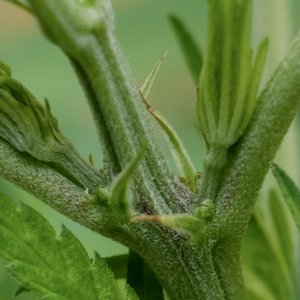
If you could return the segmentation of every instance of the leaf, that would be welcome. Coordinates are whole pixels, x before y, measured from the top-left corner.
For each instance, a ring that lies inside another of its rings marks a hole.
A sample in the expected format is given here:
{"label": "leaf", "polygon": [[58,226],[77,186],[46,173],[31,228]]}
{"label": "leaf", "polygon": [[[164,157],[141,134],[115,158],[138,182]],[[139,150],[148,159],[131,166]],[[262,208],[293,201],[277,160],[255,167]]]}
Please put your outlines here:
{"label": "leaf", "polygon": [[300,231],[300,191],[299,189],[292,180],[280,167],[273,163],[271,165],[272,172],[276,179],[282,194],[284,198],[291,213],[292,214],[299,231]]}
{"label": "leaf", "polygon": [[250,299],[257,300],[286,300],[284,299],[297,300],[300,296],[299,283],[297,271],[299,263],[299,257],[296,249],[299,242],[298,237],[295,233],[295,227],[289,218],[289,213],[286,208],[284,203],[273,190],[271,191],[267,199],[260,199],[259,204],[255,209],[255,213],[250,221],[249,225],[242,249],[242,257],[246,282],[250,295]]}
{"label": "leaf", "polygon": [[146,99],[152,86],[154,80],[157,74],[162,63],[166,56],[166,53],[157,63],[145,81],[140,90],[141,97],[147,109],[150,113],[155,119],[165,135],[167,139],[171,145],[171,151],[177,166],[180,171],[188,184],[192,188],[193,192],[197,190],[197,183],[198,175],[194,166],[185,148],[176,132],[169,123],[166,118],[162,115],[150,105]]}
{"label": "leaf", "polygon": [[59,236],[45,219],[39,214],[28,206],[21,204],[17,207],[12,201],[2,194],[0,194],[1,199],[0,204],[0,255],[7,263],[6,267],[12,274],[25,288],[36,291],[42,294],[44,299],[66,300],[87,299],[105,299],[110,300],[125,299],[122,295],[113,274],[104,260],[96,252],[95,257],[92,263],[81,243],[77,239],[67,228],[63,227]]}
{"label": "leaf", "polygon": [[158,123],[160,127],[164,133],[171,146],[171,152],[173,156],[177,166],[182,175],[186,180],[187,183],[191,188],[195,193],[197,190],[197,184],[198,174],[194,165],[183,144],[176,132],[169,123],[164,116],[159,113],[158,111],[153,108],[144,100],[146,104],[148,110]]}
{"label": "leaf", "polygon": [[128,285],[127,284],[126,291],[126,300],[139,300],[138,296],[136,294],[132,288]]}
{"label": "leaf", "polygon": [[198,174],[194,165],[183,144],[176,132],[169,123],[166,118],[162,115],[156,110],[144,99],[142,94],[143,101],[147,109],[155,119],[165,135],[171,146],[171,152],[178,168],[184,178],[187,185],[191,187],[192,191],[196,192],[197,188]]}
{"label": "leaf", "polygon": [[259,88],[264,67],[268,49],[269,43],[268,39],[264,39],[259,46],[257,52],[254,65],[252,71],[251,78],[248,83],[245,107],[243,108],[244,114],[240,116],[243,120],[238,122],[242,125],[235,128],[234,123],[231,123],[228,135],[237,136],[241,136],[244,131],[250,120],[256,105],[256,98]]}
{"label": "leaf", "polygon": [[129,184],[133,174],[136,170],[141,159],[143,155],[146,150],[146,145],[144,144],[136,155],[125,167],[117,176],[114,180],[110,188],[109,203],[110,206],[113,211],[121,216],[130,217],[130,210],[128,196],[129,188]]}
{"label": "leaf", "polygon": [[122,255],[120,255],[109,257],[105,257],[105,260],[109,267],[113,272],[115,276],[115,278],[119,279],[122,278],[126,278],[127,274],[127,271],[128,255],[126,254]]}
{"label": "leaf", "polygon": [[19,287],[15,293],[14,297],[16,298],[17,297],[22,294],[26,292],[27,292],[31,291],[25,287],[21,285],[20,287],[19,285]]}
{"label": "leaf", "polygon": [[145,98],[147,99],[152,86],[157,75],[160,69],[161,65],[165,59],[167,55],[167,52],[165,52],[160,59],[156,64],[144,82],[141,88],[140,87],[140,91],[144,97]]}
{"label": "leaf", "polygon": [[202,68],[203,60],[201,51],[198,46],[191,34],[184,24],[178,17],[171,15],[169,19],[173,29],[177,37],[179,44],[181,48],[187,65],[189,69],[194,81],[196,85],[198,85],[199,77]]}

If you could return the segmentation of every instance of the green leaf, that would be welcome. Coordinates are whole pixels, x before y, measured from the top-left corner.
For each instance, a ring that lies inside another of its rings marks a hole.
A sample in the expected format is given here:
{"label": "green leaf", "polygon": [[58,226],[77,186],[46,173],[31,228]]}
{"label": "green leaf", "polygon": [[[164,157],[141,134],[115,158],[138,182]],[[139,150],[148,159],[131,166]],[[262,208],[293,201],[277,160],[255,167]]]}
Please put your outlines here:
{"label": "green leaf", "polygon": [[151,106],[146,99],[152,86],[153,82],[166,55],[164,55],[160,60],[154,67],[142,86],[140,90],[142,99],[147,109],[155,119],[165,135],[167,139],[170,143],[172,147],[172,154],[178,167],[186,181],[191,187],[194,192],[197,188],[197,173],[195,168],[185,148],[176,132],[169,123],[166,118]]}
{"label": "green leaf", "polygon": [[57,121],[53,116],[51,112],[49,103],[46,99],[44,106],[40,104],[30,92],[17,81],[10,77],[10,69],[0,62],[0,137],[21,153],[25,153],[37,160],[48,164],[73,182],[83,188],[93,190],[101,182],[99,173],[85,162],[68,139],[63,135],[59,129]]}
{"label": "green leaf", "polygon": [[241,136],[245,130],[251,118],[256,105],[256,98],[259,88],[264,67],[269,44],[268,39],[264,39],[259,46],[257,52],[254,65],[252,71],[251,78],[248,83],[247,90],[245,105],[242,109],[243,109],[243,113],[235,111],[234,116],[241,116],[237,120],[237,126],[233,121],[231,122],[228,134],[233,141],[234,136]]}
{"label": "green leaf", "polygon": [[137,168],[142,158],[142,157],[146,150],[145,143],[136,155],[127,165],[115,179],[110,187],[110,191],[109,204],[114,213],[116,213],[127,218],[131,217],[130,216],[130,209],[128,197],[130,180],[131,180],[133,175]]}
{"label": "green leaf", "polygon": [[67,228],[63,227],[59,236],[46,220],[39,214],[28,206],[21,204],[17,207],[12,201],[0,193],[0,255],[7,263],[6,267],[12,274],[25,288],[36,291],[44,295],[43,299],[69,300],[83,299],[81,300],[103,299],[120,300],[125,299],[122,295],[113,274],[104,260],[96,253],[95,258],[92,262],[81,244],[77,239]]}
{"label": "green leaf", "polygon": [[183,22],[177,17],[172,15],[169,19],[173,29],[177,37],[179,44],[181,48],[187,65],[189,69],[194,81],[196,85],[198,85],[199,77],[202,68],[203,60],[201,51],[198,46],[195,40]]}
{"label": "green leaf", "polygon": [[19,285],[19,287],[15,293],[14,297],[16,298],[20,295],[26,292],[27,292],[31,291],[27,288],[21,285],[20,287]]}
{"label": "green leaf", "polygon": [[276,179],[282,194],[292,215],[293,215],[296,225],[297,226],[299,231],[300,231],[300,191],[293,181],[280,167],[273,163],[272,162],[271,166],[273,174],[274,175]]}
{"label": "green leaf", "polygon": [[248,288],[250,295],[250,299],[257,300],[286,300],[284,299],[296,300],[300,297],[297,271],[299,263],[299,257],[297,252],[298,236],[295,232],[294,224],[289,217],[289,213],[284,203],[273,190],[271,191],[267,199],[260,199],[254,215],[250,221],[246,236],[243,245],[242,258],[244,265],[244,271]]}
{"label": "green leaf", "polygon": [[155,65],[154,67],[144,82],[141,88],[140,87],[140,91],[144,98],[147,99],[150,91],[158,73],[163,62],[166,58],[167,54],[167,52],[165,52],[160,59]]}
{"label": "green leaf", "polygon": [[138,296],[136,294],[132,288],[128,285],[127,284],[126,291],[126,300],[139,300]]}
{"label": "green leaf", "polygon": [[198,175],[196,170],[181,140],[175,131],[169,123],[166,118],[151,106],[146,99],[152,86],[154,80],[159,70],[162,63],[166,56],[166,53],[157,63],[145,81],[140,90],[141,97],[147,109],[150,113],[155,119],[165,135],[171,146],[171,151],[177,166],[185,180],[187,184],[191,187],[195,193],[197,189],[197,183]]}
{"label": "green leaf", "polygon": [[197,184],[198,174],[195,167],[182,142],[176,132],[169,123],[165,117],[156,110],[144,99],[143,100],[147,109],[155,119],[158,123],[160,127],[165,135],[171,146],[171,152],[178,168],[184,178],[187,185],[191,187],[191,188],[195,193],[197,190]]}
{"label": "green leaf", "polygon": [[109,206],[110,212],[114,215],[115,219],[114,221],[123,222],[124,220],[128,221],[131,215],[129,194],[130,190],[130,182],[132,179],[135,172],[138,167],[143,155],[146,150],[146,144],[143,144],[137,154],[131,159],[120,173],[114,179],[110,186],[104,187],[99,187],[95,192],[91,194],[87,194],[87,199],[93,201]]}

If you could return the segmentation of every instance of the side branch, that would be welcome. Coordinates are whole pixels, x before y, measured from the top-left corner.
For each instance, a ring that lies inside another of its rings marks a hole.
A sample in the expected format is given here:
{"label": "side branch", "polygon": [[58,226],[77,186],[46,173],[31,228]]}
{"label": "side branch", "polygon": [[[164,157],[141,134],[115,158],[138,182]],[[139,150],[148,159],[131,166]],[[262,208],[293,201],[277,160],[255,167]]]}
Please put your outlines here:
{"label": "side branch", "polygon": [[93,201],[88,201],[86,191],[82,188],[76,185],[57,171],[46,164],[36,160],[28,155],[20,153],[13,148],[6,142],[0,139],[0,173],[1,177],[13,183],[29,192],[63,214],[84,225],[93,230],[98,230],[104,225],[106,212],[105,207],[97,205]]}
{"label": "side branch", "polygon": [[[300,34],[298,34],[287,54],[285,58],[278,67],[273,76],[260,96],[256,110],[247,131],[241,141],[237,144],[233,150],[233,154],[227,168],[226,176],[218,196],[218,202],[216,210],[217,215],[216,220],[218,228],[222,228],[231,234],[234,232],[239,233],[244,232],[243,228],[245,227],[252,212],[256,199],[256,195],[262,184],[265,176],[269,168],[269,162],[272,161],[290,125],[298,110],[300,101]],[[227,230],[230,226],[231,230]]]}
{"label": "side branch", "polygon": [[95,118],[105,154],[110,153],[106,158],[112,178],[116,175],[116,170],[120,171],[138,152],[143,144],[147,145],[145,154],[136,173],[135,183],[140,197],[136,197],[135,210],[144,213],[160,213],[183,212],[188,211],[192,201],[193,195],[169,171],[156,143],[137,87],[121,50],[117,39],[115,35],[114,20],[111,4],[109,0],[98,0],[90,4],[69,0],[65,1],[53,0],[29,0],[35,15],[48,38],[62,49],[71,60],[76,69],[89,97],[89,102]]}

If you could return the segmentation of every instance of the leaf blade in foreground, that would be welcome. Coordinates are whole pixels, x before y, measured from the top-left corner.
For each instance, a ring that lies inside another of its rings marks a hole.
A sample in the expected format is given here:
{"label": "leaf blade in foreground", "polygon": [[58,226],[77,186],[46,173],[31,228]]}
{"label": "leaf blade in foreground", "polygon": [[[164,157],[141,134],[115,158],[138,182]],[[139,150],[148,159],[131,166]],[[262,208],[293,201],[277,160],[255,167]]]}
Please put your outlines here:
{"label": "leaf blade in foreground", "polygon": [[105,261],[97,254],[92,262],[82,245],[77,239],[67,228],[63,227],[59,237],[50,224],[38,213],[26,205],[22,204],[18,206],[10,199],[0,193],[0,257],[8,263],[6,267],[17,279],[25,288],[39,292],[45,297],[42,299],[63,300],[69,299],[72,300],[97,299],[114,300],[125,300],[112,273]]}

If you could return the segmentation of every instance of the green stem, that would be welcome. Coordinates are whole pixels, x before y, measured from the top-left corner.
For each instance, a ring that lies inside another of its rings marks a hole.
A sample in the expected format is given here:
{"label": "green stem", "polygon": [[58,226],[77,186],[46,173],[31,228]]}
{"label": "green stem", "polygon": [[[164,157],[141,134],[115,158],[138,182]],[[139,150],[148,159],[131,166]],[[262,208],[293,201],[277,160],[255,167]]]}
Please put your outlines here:
{"label": "green stem", "polygon": [[111,222],[107,220],[108,214],[104,207],[100,207],[87,200],[87,195],[84,189],[71,181],[55,169],[51,168],[48,164],[41,162],[23,153],[20,153],[12,147],[6,142],[0,139],[0,171],[1,177],[11,182],[24,189],[45,202],[47,204],[65,215],[71,217],[81,223],[93,230],[98,230],[105,226],[105,224]]}
{"label": "green stem", "polygon": [[240,242],[233,239],[226,239],[218,242],[214,248],[213,253],[214,263],[217,274],[222,288],[224,292],[225,299],[246,299],[246,291],[244,282],[243,277],[242,268],[240,260]]}
{"label": "green stem", "polygon": [[212,145],[208,151],[207,157],[205,158],[204,165],[203,177],[201,183],[199,191],[200,191],[200,202],[206,199],[210,199],[215,201],[220,187],[223,176],[223,172],[227,157],[227,148],[224,146]]}
{"label": "green stem", "polygon": [[132,249],[145,259],[160,281],[170,296],[172,300],[195,299],[222,299],[223,292],[220,286],[211,255],[211,247],[212,241],[198,248],[189,245],[184,237],[172,231],[167,231],[155,225],[147,224],[125,224],[118,226],[113,222],[113,218],[106,207],[88,199],[84,189],[77,186],[55,170],[45,164],[35,160],[27,155],[21,154],[15,150],[5,142],[0,141],[0,171],[2,177],[23,188],[60,212],[94,231],[118,241]]}
{"label": "green stem", "polygon": [[[214,241],[206,241],[206,243],[200,246],[193,246],[188,243],[181,237],[172,233],[168,234],[154,225],[148,224],[141,224],[127,227],[123,233],[121,238],[123,243],[130,246],[133,250],[146,260],[153,271],[172,300],[192,299],[199,300],[207,299],[216,300],[224,300],[224,292],[221,288],[212,255],[212,249],[215,243]],[[146,233],[149,234],[147,240],[141,240],[141,235]],[[236,284],[231,281],[231,285]]]}
{"label": "green stem", "polygon": [[87,75],[85,73],[83,69],[78,62],[70,57],[70,60],[85,91],[87,99],[94,115],[94,119],[98,132],[100,139],[101,144],[104,152],[105,162],[104,160],[105,167],[109,172],[111,180],[113,179],[114,175],[120,172],[121,168],[118,161],[117,155],[115,152],[109,131],[105,124],[104,119],[101,111],[98,107],[96,97],[90,83],[87,79]]}
{"label": "green stem", "polygon": [[241,140],[235,148],[228,163],[224,181],[219,192],[217,202],[215,223],[220,230],[230,235],[239,235],[243,232],[248,220],[252,213],[256,198],[257,193],[261,186],[265,176],[269,168],[269,162],[272,161],[281,142],[298,110],[300,99],[300,35],[298,35],[294,41],[286,57],[278,67],[275,73],[260,96],[256,110],[247,131]]}
{"label": "green stem", "polygon": [[116,279],[122,279],[126,278],[127,274],[127,272],[128,254],[124,254],[122,255],[113,256],[109,257],[105,257],[105,260],[109,267],[113,272]]}
{"label": "green stem", "polygon": [[188,190],[169,172],[157,146],[149,126],[147,113],[141,101],[139,91],[135,83],[115,37],[113,18],[110,2],[105,0],[96,2],[95,9],[98,18],[92,25],[86,16],[84,4],[75,3],[74,1],[30,0],[34,12],[41,24],[48,37],[63,49],[75,65],[88,92],[90,105],[93,111],[101,137],[105,147],[104,151],[107,155],[106,159],[110,165],[110,169],[113,176],[133,158],[140,149],[142,144],[147,145],[144,157],[137,172],[137,188],[143,195],[145,201],[136,203],[136,209],[143,213],[147,212],[166,213],[184,211],[188,209],[189,201],[184,204],[183,198],[187,197]]}

